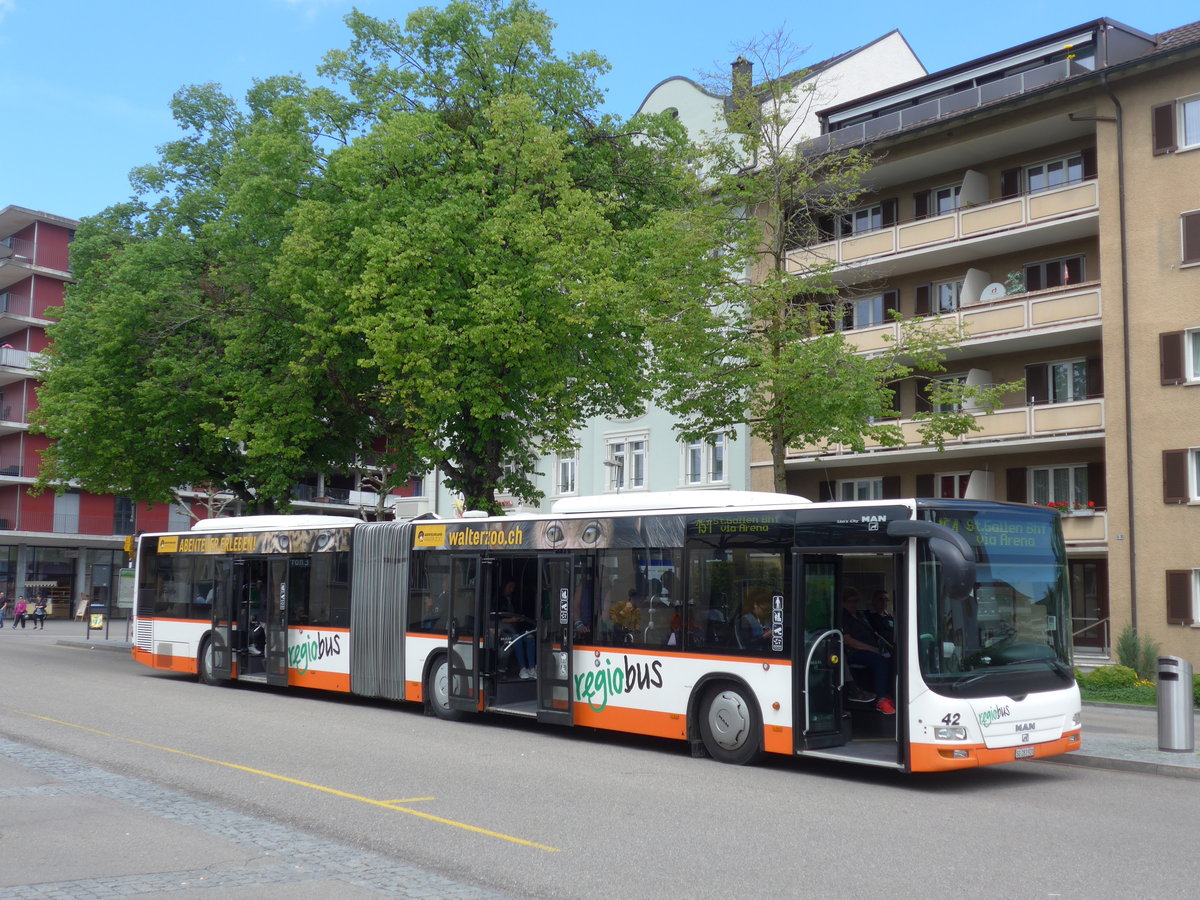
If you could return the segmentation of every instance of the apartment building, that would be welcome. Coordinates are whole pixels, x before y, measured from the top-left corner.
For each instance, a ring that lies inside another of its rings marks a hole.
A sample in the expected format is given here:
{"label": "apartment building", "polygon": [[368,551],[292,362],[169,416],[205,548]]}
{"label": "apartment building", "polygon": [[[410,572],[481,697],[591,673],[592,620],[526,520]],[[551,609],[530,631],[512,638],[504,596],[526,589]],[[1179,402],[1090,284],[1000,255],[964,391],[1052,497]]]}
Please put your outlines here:
{"label": "apartment building", "polygon": [[[879,156],[862,207],[822,224],[824,241],[791,253],[797,272],[817,258],[834,261],[847,301],[842,328],[863,353],[877,352],[898,329],[891,316],[942,316],[966,326],[969,335],[939,377],[986,385],[1024,380],[1024,389],[1007,395],[1000,410],[977,417],[978,431],[948,442],[943,453],[918,443],[914,415],[928,407],[927,378],[898,385],[896,406],[908,443],[896,448],[795,447],[788,452],[789,490],[816,498],[882,498],[906,495],[997,499],[1059,507],[1067,544],[1077,656],[1110,657],[1115,636],[1130,622],[1169,652],[1200,664],[1200,352],[1200,151],[1200,92],[1200,22],[1153,35],[1108,19],[1098,19],[860,98],[821,109],[817,149],[870,145]],[[756,444],[752,480],[761,489],[770,485],[769,455]]]}

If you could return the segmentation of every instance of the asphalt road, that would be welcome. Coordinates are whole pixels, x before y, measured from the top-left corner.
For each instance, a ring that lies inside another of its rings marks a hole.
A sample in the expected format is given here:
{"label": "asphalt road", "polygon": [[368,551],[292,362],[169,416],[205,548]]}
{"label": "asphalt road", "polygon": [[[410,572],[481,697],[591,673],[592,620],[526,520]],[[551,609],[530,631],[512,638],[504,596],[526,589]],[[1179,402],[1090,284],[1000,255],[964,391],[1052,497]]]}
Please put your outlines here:
{"label": "asphalt road", "polygon": [[[416,707],[250,687],[215,688],[139,667],[125,656],[31,640],[0,631],[0,736],[36,757],[41,749],[181,794],[226,812],[231,823],[261,822],[313,838],[323,849],[354,848],[467,885],[517,897],[610,897],[617,898],[814,896],[1031,897],[1194,897],[1199,873],[1200,784],[1188,781],[1032,762],[939,776],[911,776],[813,761],[773,760],[757,767],[737,768],[690,757],[682,745],[487,718],[456,725],[425,717]],[[0,804],[0,868],[20,830]],[[154,855],[145,845],[113,850],[152,866]],[[161,841],[185,840],[164,830]]]}

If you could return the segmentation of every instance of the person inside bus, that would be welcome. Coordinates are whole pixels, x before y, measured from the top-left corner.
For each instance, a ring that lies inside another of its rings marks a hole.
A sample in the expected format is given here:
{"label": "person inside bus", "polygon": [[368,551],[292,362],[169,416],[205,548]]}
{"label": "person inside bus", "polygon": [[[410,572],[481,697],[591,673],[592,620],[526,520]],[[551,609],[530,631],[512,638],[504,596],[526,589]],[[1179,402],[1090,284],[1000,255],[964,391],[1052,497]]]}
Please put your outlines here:
{"label": "person inside bus", "polygon": [[512,647],[519,665],[519,678],[524,679],[536,678],[536,645],[533,634],[534,624],[520,609],[521,604],[517,595],[517,581],[510,579],[505,582],[497,605],[502,643],[503,647]]}
{"label": "person inside bus", "polygon": [[895,634],[895,625],[893,616],[888,607],[890,598],[887,591],[881,589],[875,591],[872,597],[872,609],[867,612],[867,618],[880,641],[886,656],[894,650]]}
{"label": "person inside bus", "polygon": [[877,635],[864,614],[859,608],[860,595],[854,587],[846,587],[843,593],[843,608],[842,625],[843,639],[847,649],[846,656],[851,666],[862,666],[869,671],[876,699],[875,710],[885,715],[894,715],[895,708],[891,693],[893,679],[892,660],[881,652]]}
{"label": "person inside bus", "polygon": [[251,615],[249,623],[249,635],[248,648],[250,655],[257,656],[263,655],[265,648],[266,636],[265,627],[259,619],[257,615]]}

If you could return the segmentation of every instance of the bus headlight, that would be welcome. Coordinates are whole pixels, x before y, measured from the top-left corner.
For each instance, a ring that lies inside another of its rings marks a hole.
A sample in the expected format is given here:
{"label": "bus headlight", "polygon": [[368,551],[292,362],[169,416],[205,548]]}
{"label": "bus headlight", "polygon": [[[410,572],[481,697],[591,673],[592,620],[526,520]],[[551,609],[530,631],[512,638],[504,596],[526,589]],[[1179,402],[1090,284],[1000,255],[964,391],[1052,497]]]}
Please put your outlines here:
{"label": "bus headlight", "polygon": [[935,726],[934,731],[935,740],[944,741],[963,741],[967,739],[967,729],[963,726]]}

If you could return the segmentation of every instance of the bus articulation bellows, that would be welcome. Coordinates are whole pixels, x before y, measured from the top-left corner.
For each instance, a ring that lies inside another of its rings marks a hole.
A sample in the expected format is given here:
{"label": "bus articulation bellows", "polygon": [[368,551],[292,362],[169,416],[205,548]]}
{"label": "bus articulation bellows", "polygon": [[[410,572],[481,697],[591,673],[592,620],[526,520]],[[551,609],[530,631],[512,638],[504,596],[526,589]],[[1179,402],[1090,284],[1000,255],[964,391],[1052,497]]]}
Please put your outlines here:
{"label": "bus articulation bellows", "polygon": [[[908,500],[816,504],[790,495],[708,492],[630,495],[562,501],[548,514],[367,523],[337,516],[278,516],[206,520],[189,532],[145,535],[139,541],[133,658],[156,669],[196,674],[208,684],[247,680],[419,703],[446,720],[487,712],[686,741],[695,753],[744,764],[768,753],[829,758],[908,771],[940,771],[1060,754],[1080,747],[1080,696],[1073,677],[1066,558],[1056,511],[986,501]],[[894,629],[876,650],[861,651],[851,619],[885,594],[894,601]]]}

